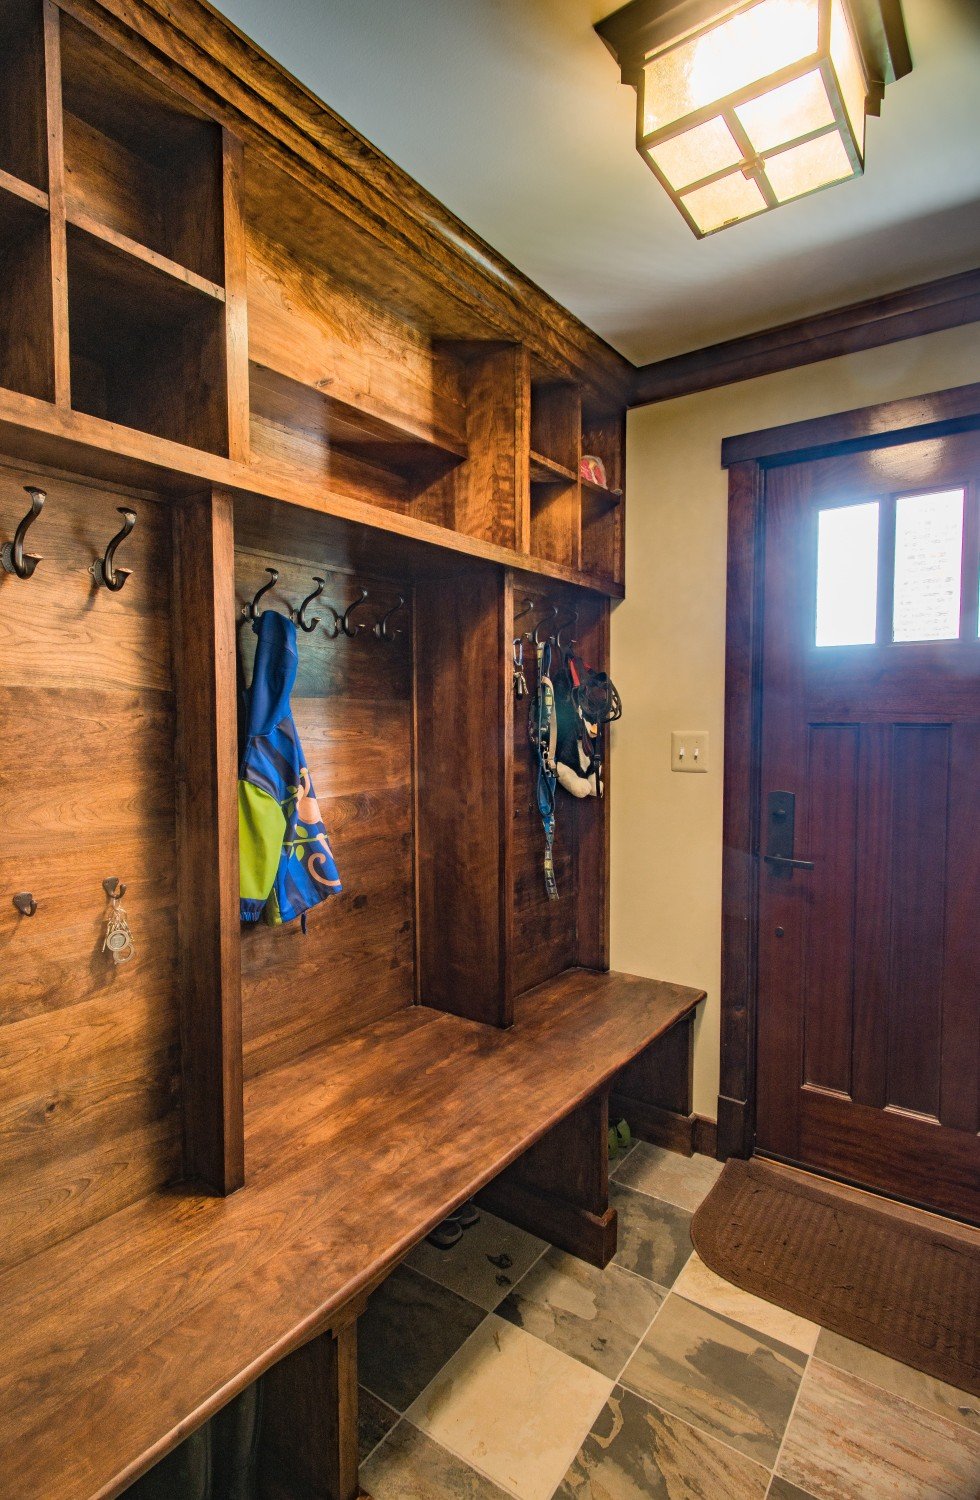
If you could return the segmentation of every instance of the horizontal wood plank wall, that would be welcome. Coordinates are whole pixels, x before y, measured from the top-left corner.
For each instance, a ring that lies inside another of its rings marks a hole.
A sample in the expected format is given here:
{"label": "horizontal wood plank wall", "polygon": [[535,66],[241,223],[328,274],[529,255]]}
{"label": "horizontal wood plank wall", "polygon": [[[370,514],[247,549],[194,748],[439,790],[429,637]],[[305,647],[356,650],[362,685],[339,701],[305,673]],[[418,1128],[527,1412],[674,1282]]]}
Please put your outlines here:
{"label": "horizontal wood plank wall", "polygon": [[[177,989],[174,713],[170,635],[170,519],[167,507],[137,499],[138,524],[117,558],[133,574],[119,594],[95,588],[88,569],[121,524],[116,508],[129,497],[30,470],[4,467],[0,469],[0,535],[6,541],[27,507],[23,484],[47,488],[47,505],[28,536],[28,550],[44,556],[31,580],[0,574],[0,728],[6,753],[0,776],[0,962],[3,968],[0,1205],[0,1264],[14,1263],[156,1190],[181,1173],[179,1012]],[[136,945],[135,959],[117,967],[102,949],[108,905],[101,882],[114,876],[127,885],[125,902]],[[27,889],[39,903],[35,917],[19,916],[10,898]]]}
{"label": "horizontal wood plank wall", "polygon": [[[312,634],[298,633],[299,669],[292,700],[296,724],[344,889],[311,911],[305,937],[298,922],[274,928],[260,922],[243,928],[243,1034],[246,1077],[254,1076],[344,1032],[414,1003],[414,929],[410,614],[403,610],[390,624],[401,632],[393,642],[378,641],[369,628],[354,638],[326,636],[330,613],[314,605],[308,613],[322,622]],[[388,581],[330,571],[316,561],[237,551],[236,584],[240,605],[266,580],[266,566],[280,569],[280,584],[259,606],[285,610],[313,590],[312,574],[325,578],[324,597],[341,607],[357,597],[357,586],[369,588],[371,604],[351,617],[351,629],[360,621],[370,626],[408,590]],[[256,638],[246,625],[239,633],[249,682]]]}

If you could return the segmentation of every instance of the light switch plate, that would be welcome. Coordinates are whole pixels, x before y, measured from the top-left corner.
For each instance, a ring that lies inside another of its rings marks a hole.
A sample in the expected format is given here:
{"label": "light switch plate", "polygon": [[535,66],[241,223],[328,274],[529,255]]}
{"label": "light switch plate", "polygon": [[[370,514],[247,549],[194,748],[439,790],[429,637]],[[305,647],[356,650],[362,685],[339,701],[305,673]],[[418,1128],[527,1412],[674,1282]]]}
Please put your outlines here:
{"label": "light switch plate", "polygon": [[708,731],[672,731],[671,736],[671,771],[688,772],[706,772],[708,768]]}

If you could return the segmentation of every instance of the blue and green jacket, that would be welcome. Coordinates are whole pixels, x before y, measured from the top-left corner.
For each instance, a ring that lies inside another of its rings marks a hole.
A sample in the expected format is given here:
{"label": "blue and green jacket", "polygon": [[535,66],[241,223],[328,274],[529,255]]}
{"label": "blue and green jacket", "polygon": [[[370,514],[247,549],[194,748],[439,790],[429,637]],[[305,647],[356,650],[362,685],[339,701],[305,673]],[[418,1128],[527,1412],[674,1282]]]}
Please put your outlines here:
{"label": "blue and green jacket", "polygon": [[262,918],[274,925],[301,918],[316,905],[342,888],[292,714],[290,700],[298,665],[295,624],[283,614],[267,609],[252,624],[258,639],[251,686],[247,696],[246,737],[238,780],[241,920],[252,923]]}

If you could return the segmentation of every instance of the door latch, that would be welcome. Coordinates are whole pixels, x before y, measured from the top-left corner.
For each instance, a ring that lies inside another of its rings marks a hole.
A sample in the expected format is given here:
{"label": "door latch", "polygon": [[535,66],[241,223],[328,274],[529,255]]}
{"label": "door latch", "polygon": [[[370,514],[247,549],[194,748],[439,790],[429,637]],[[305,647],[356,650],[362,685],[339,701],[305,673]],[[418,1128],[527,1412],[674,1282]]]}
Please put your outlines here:
{"label": "door latch", "polygon": [[810,870],[814,868],[813,861],[794,858],[795,824],[795,794],[787,791],[772,791],[767,796],[767,851],[763,857],[774,873],[782,878],[791,878],[793,869]]}

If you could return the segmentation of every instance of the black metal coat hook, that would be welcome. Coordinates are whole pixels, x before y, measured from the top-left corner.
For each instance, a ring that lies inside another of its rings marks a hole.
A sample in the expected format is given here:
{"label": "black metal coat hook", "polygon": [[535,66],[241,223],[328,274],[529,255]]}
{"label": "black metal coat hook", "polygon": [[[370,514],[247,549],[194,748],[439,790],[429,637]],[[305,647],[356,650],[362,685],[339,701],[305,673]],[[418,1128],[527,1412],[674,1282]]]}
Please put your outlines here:
{"label": "black metal coat hook", "polygon": [[564,620],[557,626],[555,634],[555,642],[560,652],[576,644],[576,637],[572,636],[568,642],[562,642],[562,632],[570,628],[575,629],[578,625],[578,611],[574,609],[572,615]]}
{"label": "black metal coat hook", "polygon": [[405,605],[404,596],[399,595],[397,603],[385,613],[383,617],[373,626],[373,632],[379,640],[392,641],[403,633],[401,629],[390,630],[389,622]]}
{"label": "black metal coat hook", "polygon": [[259,618],[258,604],[263,596],[276,586],[279,576],[277,568],[267,567],[265,571],[270,575],[269,581],[258,589],[251,601],[242,606],[242,617],[247,620],[255,620]]}
{"label": "black metal coat hook", "polygon": [[37,903],[31,892],[19,892],[13,896],[13,904],[20,914],[26,917],[33,917],[37,910]]}
{"label": "black metal coat hook", "polygon": [[314,574],[314,581],[316,588],[303,601],[294,615],[295,622],[300,629],[307,633],[313,632],[320,622],[319,616],[307,621],[306,616],[306,610],[322,593],[326,580]]}
{"label": "black metal coat hook", "polygon": [[559,612],[557,605],[551,605],[551,618],[538,621],[535,625],[531,638],[536,646],[542,646],[549,637],[548,635],[542,637],[539,633],[543,625],[553,625],[558,618]]}
{"label": "black metal coat hook", "polygon": [[351,603],[340,618],[340,628],[347,637],[353,638],[366,628],[363,622],[351,628],[350,619],[354,611],[362,606],[368,600],[368,589],[361,588],[358,598]]}
{"label": "black metal coat hook", "polygon": [[122,900],[126,893],[127,886],[119,882],[118,877],[111,877],[103,880],[102,885],[106,894],[110,900]]}
{"label": "black metal coat hook", "polygon": [[131,570],[114,568],[114,559],[117,548],[131,533],[135,526],[137,517],[134,511],[125,507],[117,507],[118,513],[124,518],[123,525],[107,545],[103,558],[96,560],[91,566],[90,571],[97,585],[103,586],[112,592],[120,591],[131,574]]}
{"label": "black metal coat hook", "polygon": [[32,576],[42,556],[25,553],[24,544],[27,531],[41,513],[46,499],[46,492],[34,486],[23,486],[30,499],[30,508],[17,527],[13,541],[4,544],[0,553],[0,564],[5,572],[12,574],[22,579],[27,579]]}

